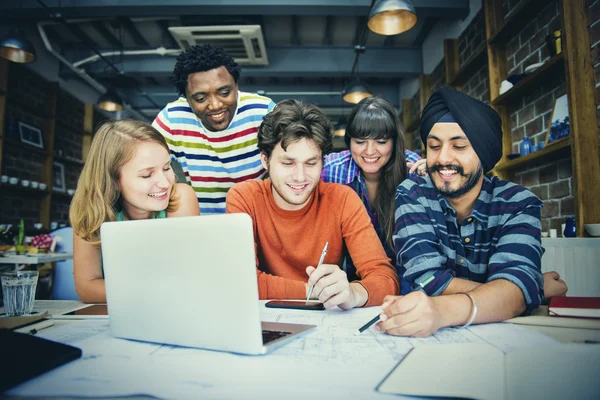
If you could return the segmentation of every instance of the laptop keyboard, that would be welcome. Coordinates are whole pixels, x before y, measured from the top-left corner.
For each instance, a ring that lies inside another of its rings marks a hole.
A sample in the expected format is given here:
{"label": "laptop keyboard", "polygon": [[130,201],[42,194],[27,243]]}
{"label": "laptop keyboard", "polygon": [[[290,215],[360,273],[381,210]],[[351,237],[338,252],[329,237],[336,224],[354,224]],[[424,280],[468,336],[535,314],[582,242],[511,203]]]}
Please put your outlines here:
{"label": "laptop keyboard", "polygon": [[264,345],[268,343],[291,334],[291,332],[280,331],[262,330],[263,344]]}

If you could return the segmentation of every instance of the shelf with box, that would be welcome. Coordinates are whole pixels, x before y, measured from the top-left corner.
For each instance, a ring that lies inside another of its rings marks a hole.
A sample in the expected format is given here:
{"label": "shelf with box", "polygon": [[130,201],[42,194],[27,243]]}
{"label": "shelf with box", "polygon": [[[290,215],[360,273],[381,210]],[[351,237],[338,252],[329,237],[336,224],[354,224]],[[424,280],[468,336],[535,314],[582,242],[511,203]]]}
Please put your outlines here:
{"label": "shelf with box", "polygon": [[[571,158],[574,202],[578,236],[584,236],[583,223],[600,221],[600,204],[596,200],[600,195],[600,185],[584,185],[600,176],[600,161],[598,155],[598,130],[593,88],[589,83],[594,81],[587,24],[580,17],[587,14],[585,0],[563,1],[522,0],[505,18],[502,2],[494,0],[484,0],[484,5],[491,103],[500,114],[503,124],[503,158],[493,171],[502,178],[511,179],[516,172],[529,169],[545,163]],[[510,160],[506,157],[514,151],[513,142],[517,140],[513,133],[518,115],[522,138],[526,127],[520,120],[522,114],[524,119],[533,106],[533,93],[545,96],[535,103],[535,117],[545,122],[529,129],[538,136],[549,130],[557,108],[558,99],[562,98],[563,82],[569,105],[564,107],[568,126],[568,137],[546,144],[544,149]],[[532,39],[531,56],[525,60],[544,62],[532,72],[526,74],[507,91],[500,95],[500,84],[509,77],[508,58],[513,57],[510,68],[517,69],[515,63],[522,62],[515,53],[508,54],[508,50],[515,51],[516,39],[521,43]],[[558,20],[560,23],[560,41],[542,40],[544,33],[553,39]],[[534,42],[538,47],[534,58]],[[531,37],[520,37],[529,33]],[[547,107],[540,111],[538,107]]]}

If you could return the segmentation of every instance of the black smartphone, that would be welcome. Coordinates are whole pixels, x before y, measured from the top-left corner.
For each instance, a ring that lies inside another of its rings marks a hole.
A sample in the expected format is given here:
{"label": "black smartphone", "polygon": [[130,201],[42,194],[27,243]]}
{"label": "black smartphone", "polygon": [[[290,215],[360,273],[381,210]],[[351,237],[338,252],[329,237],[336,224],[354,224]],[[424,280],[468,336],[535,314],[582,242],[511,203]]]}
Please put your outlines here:
{"label": "black smartphone", "polygon": [[317,302],[310,302],[292,301],[274,300],[266,303],[266,307],[273,308],[299,309],[304,310],[325,310],[323,303]]}
{"label": "black smartphone", "polygon": [[62,314],[68,316],[108,316],[107,304],[95,304],[91,305],[73,311]]}

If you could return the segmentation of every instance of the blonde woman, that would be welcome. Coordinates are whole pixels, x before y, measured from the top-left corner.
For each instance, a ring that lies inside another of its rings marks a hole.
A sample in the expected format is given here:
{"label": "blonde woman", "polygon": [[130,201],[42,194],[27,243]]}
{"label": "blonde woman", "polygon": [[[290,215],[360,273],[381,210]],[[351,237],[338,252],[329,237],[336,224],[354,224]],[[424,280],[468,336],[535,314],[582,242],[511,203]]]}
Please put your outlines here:
{"label": "blonde woman", "polygon": [[101,126],[96,133],[86,162],[83,168],[70,209],[70,220],[74,230],[73,245],[75,288],[81,300],[88,303],[96,303],[107,302],[102,268],[100,226],[103,222],[200,215],[200,211],[194,190],[186,184],[175,183],[176,179],[172,169],[168,146],[163,136],[147,123],[133,120],[110,121]]}

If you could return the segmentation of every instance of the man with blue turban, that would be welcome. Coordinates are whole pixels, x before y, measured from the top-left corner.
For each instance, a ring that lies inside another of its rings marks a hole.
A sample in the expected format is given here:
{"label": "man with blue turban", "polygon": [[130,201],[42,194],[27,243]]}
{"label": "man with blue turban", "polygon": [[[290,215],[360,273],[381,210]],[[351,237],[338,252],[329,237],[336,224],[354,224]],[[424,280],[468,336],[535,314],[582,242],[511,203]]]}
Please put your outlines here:
{"label": "man with blue turban", "polygon": [[445,326],[463,326],[500,321],[531,312],[547,297],[566,293],[567,287],[555,272],[541,275],[541,214],[542,202],[527,188],[486,175],[502,157],[502,122],[497,112],[484,103],[454,89],[443,86],[432,95],[422,113],[420,133],[427,150],[427,168],[429,176],[411,176],[397,188],[394,242],[398,269],[404,268],[404,276],[413,291],[406,296],[387,296],[378,329],[400,336],[428,336]]}

